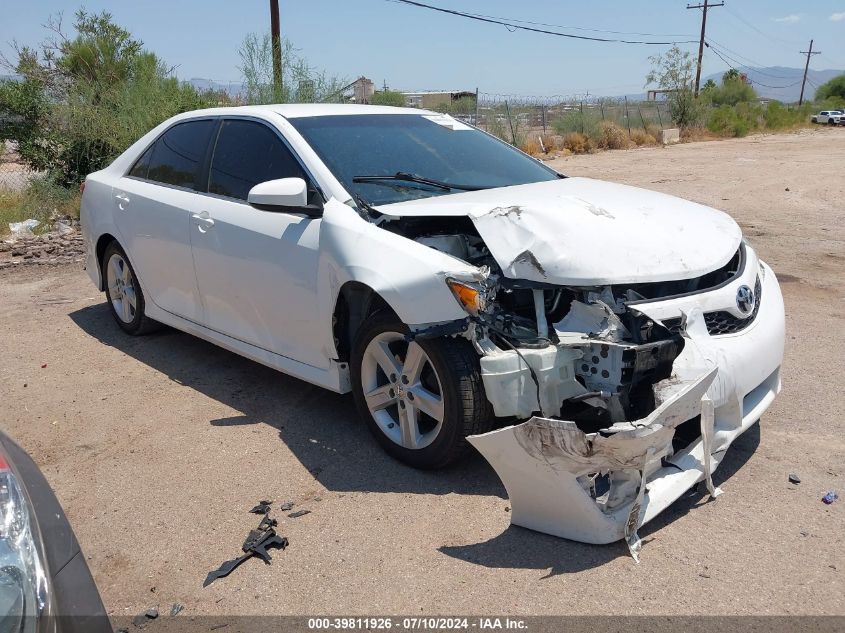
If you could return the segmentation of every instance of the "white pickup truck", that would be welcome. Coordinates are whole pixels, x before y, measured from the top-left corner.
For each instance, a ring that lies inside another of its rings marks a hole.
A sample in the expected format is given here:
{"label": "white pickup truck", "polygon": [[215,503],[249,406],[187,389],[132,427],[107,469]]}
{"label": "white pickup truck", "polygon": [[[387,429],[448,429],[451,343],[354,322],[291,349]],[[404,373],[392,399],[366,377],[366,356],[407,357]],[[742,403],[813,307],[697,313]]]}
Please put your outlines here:
{"label": "white pickup truck", "polygon": [[840,110],[830,110],[826,111],[822,111],[818,114],[811,117],[811,122],[813,123],[835,125],[845,123],[845,113]]}

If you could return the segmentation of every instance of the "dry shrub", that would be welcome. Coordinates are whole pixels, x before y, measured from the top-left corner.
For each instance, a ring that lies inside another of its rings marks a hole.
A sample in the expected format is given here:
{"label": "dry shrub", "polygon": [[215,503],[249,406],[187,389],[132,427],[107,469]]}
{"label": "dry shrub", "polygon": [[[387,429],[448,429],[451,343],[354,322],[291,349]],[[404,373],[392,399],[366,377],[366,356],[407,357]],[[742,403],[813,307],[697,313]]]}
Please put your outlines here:
{"label": "dry shrub", "polygon": [[549,134],[545,134],[541,137],[542,139],[542,143],[547,153],[559,150],[563,148],[563,137],[556,135]]}
{"label": "dry shrub", "polygon": [[654,145],[657,143],[657,139],[651,134],[641,129],[634,129],[631,134],[631,141],[638,146],[650,145]]}
{"label": "dry shrub", "polygon": [[602,121],[598,123],[596,132],[597,136],[597,146],[603,149],[628,149],[631,145],[631,141],[628,137],[627,131],[616,123],[611,121]]}
{"label": "dry shrub", "polygon": [[655,139],[659,138],[661,130],[660,126],[653,123],[648,123],[645,128],[645,132],[655,138]]}
{"label": "dry shrub", "polygon": [[577,132],[573,132],[563,136],[563,147],[571,152],[575,154],[584,153],[588,153],[594,149],[593,140],[581,133]]}
{"label": "dry shrub", "polygon": [[688,127],[680,129],[680,138],[682,142],[713,140],[718,138],[720,138],[706,128],[700,127]]}
{"label": "dry shrub", "polygon": [[521,144],[520,149],[524,152],[532,156],[539,156],[543,154],[540,144],[537,140],[532,137],[530,137]]}

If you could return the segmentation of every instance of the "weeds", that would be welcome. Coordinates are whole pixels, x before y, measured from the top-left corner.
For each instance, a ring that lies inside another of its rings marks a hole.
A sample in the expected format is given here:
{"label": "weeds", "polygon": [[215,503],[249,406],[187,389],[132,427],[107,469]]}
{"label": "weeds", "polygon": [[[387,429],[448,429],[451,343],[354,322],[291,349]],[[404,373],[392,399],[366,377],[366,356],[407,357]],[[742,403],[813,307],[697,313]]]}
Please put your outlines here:
{"label": "weeds", "polygon": [[578,154],[587,153],[593,151],[595,147],[593,140],[589,137],[579,132],[573,132],[563,136],[563,147],[574,154]]}
{"label": "weeds", "polygon": [[77,190],[64,188],[48,180],[41,178],[34,178],[27,189],[20,191],[0,189],[0,235],[10,232],[7,224],[33,218],[42,223],[35,231],[41,229],[48,230],[51,223],[51,218],[64,215],[78,218],[81,195]]}

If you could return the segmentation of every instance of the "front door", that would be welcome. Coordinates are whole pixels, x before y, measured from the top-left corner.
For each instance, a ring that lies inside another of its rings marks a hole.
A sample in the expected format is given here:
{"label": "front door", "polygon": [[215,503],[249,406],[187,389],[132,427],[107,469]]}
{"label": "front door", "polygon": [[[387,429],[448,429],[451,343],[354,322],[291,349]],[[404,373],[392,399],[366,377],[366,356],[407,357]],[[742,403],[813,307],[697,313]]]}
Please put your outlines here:
{"label": "front door", "polygon": [[196,277],[205,308],[205,324],[210,328],[237,339],[316,367],[327,368],[328,362],[320,351],[320,327],[326,325],[317,321],[317,300],[316,289],[320,220],[293,214],[255,209],[246,202],[248,191],[258,183],[285,177],[308,178],[276,131],[266,124],[248,119],[227,119],[222,122],[212,153],[208,183],[208,192],[191,218],[191,241]]}

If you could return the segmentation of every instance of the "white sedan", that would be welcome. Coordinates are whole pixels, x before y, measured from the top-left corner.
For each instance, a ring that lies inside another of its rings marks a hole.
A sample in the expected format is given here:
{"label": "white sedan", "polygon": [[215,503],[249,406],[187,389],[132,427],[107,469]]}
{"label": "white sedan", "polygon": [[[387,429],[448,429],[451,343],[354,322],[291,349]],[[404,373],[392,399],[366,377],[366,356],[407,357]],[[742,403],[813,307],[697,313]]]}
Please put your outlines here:
{"label": "white sedan", "polygon": [[163,323],[335,392],[352,392],[360,415],[381,445],[393,456],[416,467],[437,468],[459,459],[471,443],[490,461],[510,492],[513,523],[580,541],[599,543],[625,538],[636,553],[636,529],[702,479],[715,495],[711,476],[731,442],[759,419],[779,391],[784,339],[784,305],[775,275],[744,240],[736,223],[723,212],[655,192],[584,178],[566,178],[494,137],[448,116],[422,110],[348,105],[283,105],[212,109],[181,114],[157,126],[103,170],[87,176],[80,214],[87,243],[87,271],[105,295],[118,325],[129,334],[141,334]]}

